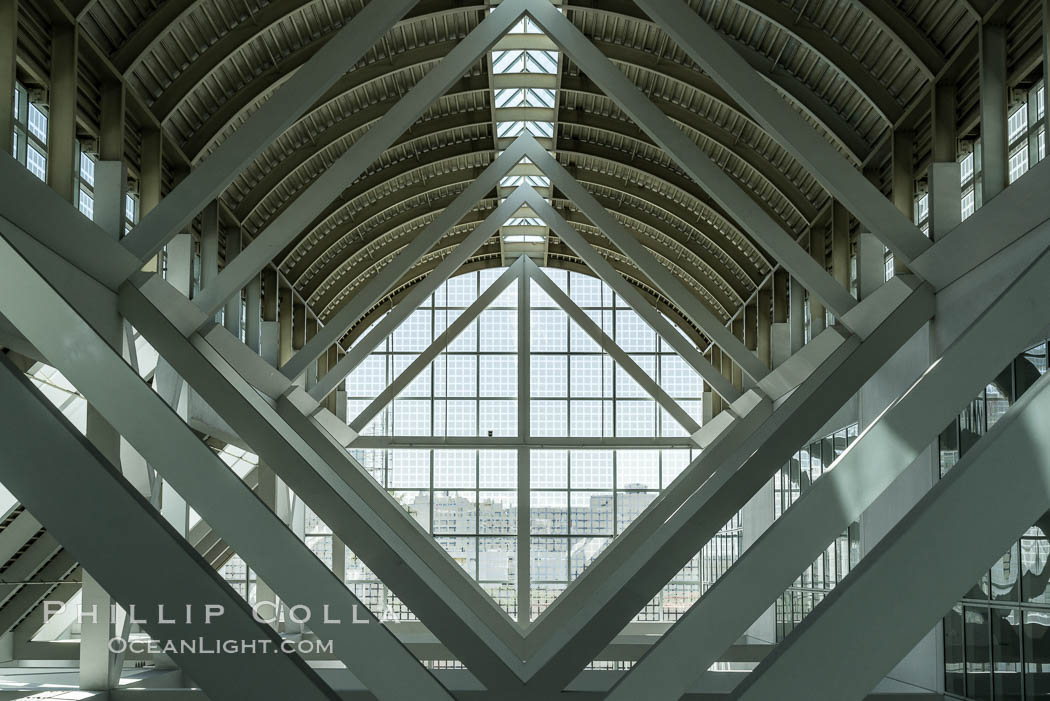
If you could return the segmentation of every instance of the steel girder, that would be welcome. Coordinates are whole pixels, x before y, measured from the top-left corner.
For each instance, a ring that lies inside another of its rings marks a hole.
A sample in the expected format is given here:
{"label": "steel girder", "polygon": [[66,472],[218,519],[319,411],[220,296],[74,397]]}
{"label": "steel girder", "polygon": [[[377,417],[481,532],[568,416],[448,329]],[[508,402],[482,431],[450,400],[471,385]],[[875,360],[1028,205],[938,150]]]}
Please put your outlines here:
{"label": "steel girder", "polygon": [[[356,598],[251,491],[191,430],[107,343],[96,328],[97,318],[117,319],[116,297],[78,270],[56,256],[8,220],[0,219],[4,291],[0,298],[4,313],[63,373],[95,407],[146,459],[286,600],[306,605],[313,611],[323,611],[326,604],[338,619],[369,617],[370,625],[315,625],[315,631],[331,637],[339,655],[356,674],[367,676],[376,693],[392,699],[402,698],[407,689],[436,698],[448,697],[443,688],[367,610]],[[104,241],[116,243],[97,228],[83,220]],[[80,216],[69,206],[59,209],[73,220]],[[40,194],[58,200],[58,196],[45,187]],[[87,319],[73,307],[91,310]],[[119,596],[120,588],[110,590]]]}
{"label": "steel girder", "polygon": [[[648,699],[677,699],[712,663],[797,577],[841,531],[857,520],[979,391],[1031,341],[1032,331],[1050,325],[1050,308],[1033,302],[1045,293],[1050,265],[1050,253],[1044,253],[1000,295],[979,300],[963,315],[973,320],[920,379],[885,410],[833,464],[828,472],[763,534],[610,693],[610,701],[632,700],[643,687]],[[913,584],[922,584],[922,578],[909,578]],[[1041,227],[1050,233],[1050,222]]]}

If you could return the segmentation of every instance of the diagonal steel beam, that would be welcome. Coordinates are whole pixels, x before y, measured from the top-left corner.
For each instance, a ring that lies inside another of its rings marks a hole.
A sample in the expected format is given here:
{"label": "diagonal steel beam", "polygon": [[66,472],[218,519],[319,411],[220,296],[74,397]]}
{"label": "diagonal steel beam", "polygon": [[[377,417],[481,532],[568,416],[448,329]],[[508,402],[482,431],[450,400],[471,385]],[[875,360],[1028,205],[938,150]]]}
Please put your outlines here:
{"label": "diagonal steel beam", "polygon": [[[266,641],[271,651],[221,656],[202,651],[170,655],[213,698],[237,698],[245,694],[260,698],[281,697],[333,701],[339,697],[299,655],[278,652],[282,638],[268,625],[255,621],[251,609],[122,476],[5,357],[0,357],[0,427],[4,435],[5,456],[0,465],[4,483],[69,547],[124,607],[135,606],[148,632],[161,642],[207,640]],[[156,613],[160,604],[171,610],[196,612],[198,622],[187,624],[180,615],[169,623],[161,624]],[[223,613],[204,623],[205,606],[223,607]]]}
{"label": "diagonal steel beam", "polygon": [[744,229],[831,310],[838,319],[857,303],[846,290],[839,284],[800,247],[791,235],[773,220],[771,216],[720,167],[709,158],[697,144],[658,108],[596,47],[554,6],[544,0],[528,0],[528,12],[544,31],[643,130],[698,184],[728,213],[743,225]]}
{"label": "diagonal steel beam", "polygon": [[607,284],[696,371],[721,396],[729,402],[735,402],[741,394],[725,376],[703,357],[702,353],[666,319],[644,299],[640,292],[625,279],[544,199],[537,195],[530,199],[529,206],[546,222],[553,232],[580,257],[595,274]]}
{"label": "diagonal steel beam", "polygon": [[[366,608],[346,587],[240,480],[105,341],[105,335],[85,319],[79,308],[91,308],[91,316],[118,319],[117,298],[53,254],[8,220],[0,218],[0,311],[56,365],[81,393],[220,534],[285,600],[300,603],[317,612],[328,606],[333,618],[344,620],[370,616]],[[314,630],[320,637],[333,640],[335,654],[378,696],[391,699],[405,698],[405,693],[451,698],[436,680],[383,625],[371,617],[369,625],[314,625]],[[103,234],[100,242],[82,241],[84,247],[109,243],[124,249]],[[47,279],[34,266],[50,265]],[[70,219],[78,216],[71,207],[64,210]]]}
{"label": "diagonal steel beam", "polygon": [[529,277],[537,283],[569,316],[586,333],[626,371],[660,406],[686,430],[691,437],[695,437],[701,430],[700,425],[651,377],[589,316],[530,259],[526,259],[525,266]]}
{"label": "diagonal steel beam", "polygon": [[[514,641],[521,637],[504,611],[364,469],[328,431],[302,410],[322,411],[316,403],[225,330],[214,323],[203,333],[185,331],[200,327],[202,312],[156,275],[137,274],[121,289],[119,309],[168,360],[179,374],[281,478],[455,654],[487,686],[506,688],[520,684]],[[348,431],[346,424],[329,424],[332,430]]]}
{"label": "diagonal steel beam", "polygon": [[487,52],[520,17],[524,11],[526,0],[507,0],[493,10],[372,127],[359,138],[314,181],[293,200],[219,275],[196,299],[198,307],[209,317],[215,314],[236,291],[242,287],[286,246],[351,183],[355,180],[421,116],[426,109],[468,71],[473,64]]}
{"label": "diagonal steel beam", "polygon": [[[340,338],[351,326],[359,321],[425,254],[431,250],[450,229],[472,210],[481,199],[497,188],[500,180],[519,162],[534,139],[529,135],[520,136],[501,154],[428,225],[404,247],[394,260],[382,269],[367,283],[327,322],[323,328],[282,366],[281,371],[287,377],[294,380],[315,360]],[[314,395],[316,399],[327,395]],[[428,278],[437,272],[432,271]],[[322,382],[330,382],[322,378]]]}
{"label": "diagonal steel beam", "polygon": [[351,430],[357,435],[391,402],[412,383],[414,379],[488,307],[520,274],[527,258],[521,257],[510,266],[461,314],[422,352],[355,418],[349,424]]}
{"label": "diagonal steel beam", "polygon": [[[564,688],[629,621],[750,498],[797,449],[801,436],[811,436],[934,314],[933,292],[913,278],[906,280],[899,275],[852,311],[847,322],[866,332],[863,342],[856,335],[840,341],[826,358],[810,371],[804,381],[780,399],[776,409],[754,431],[741,422],[742,433],[733,430],[705,450],[688,470],[648,508],[589,569],[548,609],[549,616],[533,625],[526,669],[529,686],[541,691]],[[829,338],[841,333],[833,326],[820,335]],[[802,350],[821,344],[812,342]]]}
{"label": "diagonal steel beam", "polygon": [[1044,328],[1050,320],[1050,308],[1031,302],[1045,295],[1050,277],[1050,253],[1044,253],[972,322],[923,376],[875,420],[801,499],[779,518],[662,638],[610,692],[609,701],[633,700],[642,689],[647,699],[678,699],[798,576],[808,563],[812,563],[832,540],[860,516],[920,454],[937,434],[985,386],[987,378],[999,372],[1031,341],[1032,329]]}
{"label": "diagonal steel beam", "polygon": [[[828,597],[738,687],[730,698],[740,701],[774,698],[804,698],[816,701],[846,701],[863,698],[942,617],[984,571],[1045,513],[1050,497],[1050,393],[1050,377],[1042,377],[895,526]],[[900,596],[901,572],[907,573],[907,596]],[[864,645],[856,644],[857,631],[864,631]]]}
{"label": "diagonal steel beam", "polygon": [[[520,186],[484,220],[420,282],[413,286],[401,301],[360,339],[348,351],[308,392],[315,400],[321,401],[330,393],[386,338],[431,294],[435,291],[465,263],[485,241],[498,232],[500,228],[524,203],[529,186]],[[315,351],[323,352],[330,343],[311,350],[304,356],[305,347],[282,367],[282,374],[294,380],[298,374],[292,364],[298,358],[309,358]],[[405,264],[418,262],[418,257],[405,261],[406,251],[387,267],[400,278],[402,274],[401,269]],[[325,326],[326,338],[346,332],[341,323],[330,323]],[[361,307],[362,303],[355,300],[352,306]]]}
{"label": "diagonal steel beam", "polygon": [[774,139],[791,153],[836,199],[842,203],[901,260],[908,263],[930,247],[931,241],[909,220],[856,168],[782,98],[780,94],[733,49],[723,36],[680,0],[638,0],[638,4],[706,73],[714,78]]}
{"label": "diagonal steel beam", "polygon": [[604,207],[547,151],[540,149],[530,149],[530,158],[570,200],[574,202],[600,231],[618,248],[688,317],[747,374],[756,381],[761,379],[770,371],[717,317],[668,270]]}
{"label": "diagonal steel beam", "polygon": [[[135,278],[141,289],[128,282],[120,286],[120,307],[115,296],[40,243],[54,239],[65,255],[117,259],[132,255],[100,229],[89,224],[73,207],[57,205],[58,196],[39,180],[27,190],[53,206],[48,222],[83,235],[75,242],[36,229],[32,237],[0,218],[0,231],[6,236],[15,232],[20,250],[37,264],[48,264],[47,275],[68,300],[100,326],[120,314],[127,317],[197,391],[265,461],[281,470],[280,475],[355,551],[463,661],[476,667],[478,678],[494,686],[520,685],[515,647],[523,639],[517,626],[483,589],[383,490],[330,433],[348,434],[348,428],[222,327],[212,324],[204,335],[192,331],[204,325],[202,311],[158,276],[139,273]],[[71,358],[89,367],[77,366],[93,389],[104,395],[105,406],[128,425],[109,419],[133,445],[159,431],[166,440],[150,442],[150,464],[159,459],[190,483],[171,481],[179,492],[192,500],[194,494],[220,513],[210,516],[194,503],[196,509],[277,591],[282,581],[291,587],[284,600],[300,600],[293,587],[303,584],[302,573],[314,570],[289,567],[298,556],[281,556],[259,536],[259,526],[230,512],[237,499],[224,503],[208,482],[214,466],[201,473],[188,472],[183,462],[198,446],[184,446],[168,435],[194,435],[170,410],[159,419],[121,400],[136,395],[116,390],[90,370],[92,358],[83,352]],[[387,662],[373,664],[367,675],[387,675],[378,688],[419,684],[413,668],[404,673],[393,667],[403,660],[404,647],[385,651],[382,638],[347,665],[366,665],[373,656],[385,656]],[[0,314],[10,306],[19,312],[19,324],[28,324],[51,343],[61,343],[63,324],[40,324],[37,315],[21,306],[19,296],[9,294],[0,299]],[[161,401],[122,360],[118,369],[136,380],[132,388],[144,388],[149,402]],[[322,573],[329,572],[298,540],[293,541]],[[348,591],[337,578],[338,592],[329,598],[337,603]],[[228,534],[228,530],[248,531],[248,544]],[[269,574],[253,558],[280,569]],[[345,626],[348,637],[367,626]],[[81,320],[77,327],[92,335],[91,325]],[[207,460],[223,465],[206,447]],[[33,176],[21,168],[14,180]],[[227,469],[239,488],[248,488]],[[358,649],[347,644],[342,647],[351,655]],[[173,417],[175,428],[161,429]],[[62,370],[80,389],[80,381]],[[158,310],[153,301],[161,303],[167,315]]]}
{"label": "diagonal steel beam", "polygon": [[210,202],[217,198],[230,182],[312,105],[416,4],[416,0],[372,0],[329,40],[255,112],[210,154],[205,158],[165,197],[160,201],[121,242],[143,263],[156,254],[177,233],[190,224],[195,216]]}

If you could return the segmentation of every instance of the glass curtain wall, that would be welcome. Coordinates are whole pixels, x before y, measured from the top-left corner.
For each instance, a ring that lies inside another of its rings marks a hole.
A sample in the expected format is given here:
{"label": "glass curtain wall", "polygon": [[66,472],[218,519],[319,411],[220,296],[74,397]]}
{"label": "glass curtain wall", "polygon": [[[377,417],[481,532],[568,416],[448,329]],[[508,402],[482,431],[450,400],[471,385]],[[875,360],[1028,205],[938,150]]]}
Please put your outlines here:
{"label": "glass curtain wall", "polygon": [[[1018,701],[1050,698],[1050,515],[1049,511],[999,558],[978,580],[944,618],[945,688],[949,695],[984,701]],[[940,435],[938,442],[941,475],[945,474],[1047,369],[1047,344],[1039,343],[1020,355],[991,382]]]}
{"label": "glass curtain wall", "polygon": [[[530,617],[537,616],[695,457],[685,431],[533,282],[530,286],[530,367],[527,397],[518,398],[517,282],[513,283],[363,431],[376,443],[391,435],[402,442],[476,439],[469,448],[442,447],[353,449],[352,454],[512,616],[517,616],[519,557],[530,557]],[[600,280],[583,274],[550,268],[544,271],[699,423],[703,386],[702,379]],[[490,269],[452,277],[347,378],[348,419],[352,420],[504,271]],[[739,520],[734,521],[638,616],[643,621],[676,620],[739,552]],[[529,451],[530,516],[528,534],[518,533],[518,461],[516,448],[483,447],[486,438],[509,438],[517,435],[517,412],[526,401],[531,419],[530,434],[536,446]],[[349,584],[372,608],[389,616],[410,619],[412,614],[348,550],[346,575]],[[602,443],[605,438],[630,440],[630,447],[614,448]]]}

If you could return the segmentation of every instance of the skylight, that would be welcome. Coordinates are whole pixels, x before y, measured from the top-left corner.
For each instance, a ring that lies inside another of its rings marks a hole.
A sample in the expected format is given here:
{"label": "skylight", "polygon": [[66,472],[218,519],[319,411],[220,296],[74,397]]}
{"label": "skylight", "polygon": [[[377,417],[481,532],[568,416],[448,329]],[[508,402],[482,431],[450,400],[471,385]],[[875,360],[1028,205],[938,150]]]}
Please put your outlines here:
{"label": "skylight", "polygon": [[[556,44],[546,36],[540,26],[530,16],[523,16],[497,44],[490,54],[493,95],[493,115],[497,151],[504,149],[516,138],[528,133],[553,152],[556,133],[557,88],[560,81],[560,52]],[[537,244],[545,244],[548,231],[544,222],[526,209],[518,212],[506,222],[501,233],[504,256],[519,255],[523,250],[506,244],[524,245],[534,254]],[[524,185],[532,186],[549,201],[552,191],[550,180],[539,172],[527,159],[523,160],[500,181],[499,194],[504,199],[514,188]]]}

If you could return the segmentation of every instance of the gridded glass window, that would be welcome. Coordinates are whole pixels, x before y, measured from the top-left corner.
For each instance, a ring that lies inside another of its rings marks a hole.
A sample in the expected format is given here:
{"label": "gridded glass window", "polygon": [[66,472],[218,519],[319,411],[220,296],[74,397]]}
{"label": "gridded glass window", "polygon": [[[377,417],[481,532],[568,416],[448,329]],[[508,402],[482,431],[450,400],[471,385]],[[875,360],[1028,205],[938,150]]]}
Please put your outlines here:
{"label": "gridded glass window", "polygon": [[[808,566],[794,583],[776,602],[775,611],[777,641],[782,640],[849,572],[859,559],[859,525],[854,523],[831,543],[812,565]],[[774,519],[778,518],[825,473],[833,468],[835,461],[858,436],[858,425],[851,425],[831,435],[803,446],[774,476]]]}
{"label": "gridded glass window", "polygon": [[[530,567],[532,616],[537,614],[669,485],[696,457],[690,449],[528,449],[530,473],[529,531],[520,538],[531,545],[528,554],[517,552],[518,450],[449,448],[445,449],[353,449],[353,454],[419,525],[436,536],[452,557],[511,613],[517,608],[517,561],[527,556]],[[528,402],[530,437],[597,439],[616,436],[645,442],[655,437],[683,436],[684,431],[643,391],[637,382],[535,285],[530,286],[530,364],[519,370],[517,290],[513,284],[471,325],[472,329],[441,351],[364,432],[399,437],[497,438],[517,436],[520,402]],[[352,419],[424,351],[503,271],[486,269],[449,279],[347,378],[348,416]],[[702,379],[600,280],[574,272],[549,270],[549,277],[617,342],[648,375],[665,386],[685,410],[701,421]],[[715,572],[738,551],[739,525],[728,529],[709,550],[713,558],[701,567],[701,556],[674,579],[674,586],[645,607],[642,620],[676,620],[704,590],[702,571]],[[382,610],[391,607],[399,618],[412,616],[357,560],[348,561],[348,582]],[[518,398],[519,378],[528,380],[526,396]]]}
{"label": "gridded glass window", "polygon": [[46,180],[47,168],[47,157],[48,119],[45,107],[36,103],[30,98],[29,92],[22,84],[16,83],[14,105],[13,156],[40,180]]}
{"label": "gridded glass window", "polygon": [[558,52],[546,50],[536,50],[514,49],[512,50],[492,51],[492,68],[494,74],[528,73],[554,75],[558,70]]}

